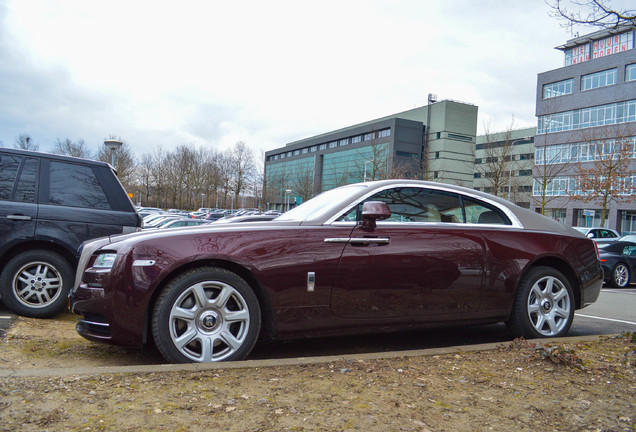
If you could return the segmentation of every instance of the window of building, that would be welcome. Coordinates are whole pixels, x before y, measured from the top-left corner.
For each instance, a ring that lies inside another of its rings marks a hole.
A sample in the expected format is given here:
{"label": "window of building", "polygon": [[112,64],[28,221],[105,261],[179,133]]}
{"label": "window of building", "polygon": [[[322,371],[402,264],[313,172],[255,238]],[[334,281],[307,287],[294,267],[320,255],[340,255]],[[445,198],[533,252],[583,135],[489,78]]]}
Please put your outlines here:
{"label": "window of building", "polygon": [[573,79],[569,79],[553,83],[545,84],[543,87],[543,99],[546,99],[560,96],[570,94],[573,92]]}
{"label": "window of building", "polygon": [[296,150],[295,150],[293,154],[294,154],[294,156],[300,155],[300,149]]}
{"label": "window of building", "polygon": [[315,145],[310,147],[310,152],[316,152],[318,150],[318,146]]}
{"label": "window of building", "polygon": [[327,148],[327,144],[325,143],[319,145],[319,150],[325,150]]}
{"label": "window of building", "polygon": [[632,148],[632,157],[636,159],[636,137],[627,137],[623,138],[615,138],[598,141],[560,144],[545,146],[536,149],[535,154],[536,165],[549,165],[565,163],[586,162],[601,160],[610,157],[615,157],[615,154],[622,148]]}
{"label": "window of building", "polygon": [[391,134],[391,130],[389,129],[384,129],[379,131],[379,137],[389,137]]}
{"label": "window of building", "polygon": [[530,160],[534,159],[534,154],[530,153],[525,153],[527,154],[520,154],[520,160]]}
{"label": "window of building", "polygon": [[309,152],[309,148],[303,148],[302,150],[302,154],[307,154]]}
{"label": "window of building", "polygon": [[344,138],[346,139],[342,139],[338,141],[338,145],[341,146],[345,146],[349,144],[348,138]]}
{"label": "window of building", "polygon": [[478,179],[481,178],[481,173],[474,173],[474,178]]}
{"label": "window of building", "polygon": [[281,154],[280,155],[280,159],[285,159],[286,155],[285,153]]}
{"label": "window of building", "polygon": [[532,170],[519,170],[519,176],[531,176],[532,174]]}
{"label": "window of building", "polygon": [[481,158],[477,158],[476,160],[475,158],[475,164],[480,164],[482,163],[482,159]]}
{"label": "window of building", "polygon": [[364,134],[364,140],[367,141],[375,139],[375,132],[369,132],[371,133]]}
{"label": "window of building", "polygon": [[338,146],[338,142],[337,141],[333,141],[328,144],[328,148],[333,149],[331,148],[336,148]]}
{"label": "window of building", "polygon": [[537,133],[542,134],[579,129],[598,126],[618,124],[629,122],[636,121],[636,100],[626,101],[592,107],[571,111],[551,114],[539,117]]}
{"label": "window of building", "polygon": [[626,51],[630,49],[634,48],[634,33],[632,31],[617,35],[611,36],[607,38],[595,41],[592,44],[592,58],[594,59]]}
{"label": "window of building", "polygon": [[472,141],[472,139],[470,136],[466,136],[457,134],[448,133],[448,138],[466,141]]}
{"label": "window of building", "polygon": [[435,158],[438,159],[440,158],[440,152],[435,152]]}
{"label": "window of building", "polygon": [[51,161],[50,166],[50,184],[49,203],[59,205],[87,208],[110,209],[110,205],[100,183],[90,167],[68,163]]}
{"label": "window of building", "polygon": [[636,64],[626,65],[625,81],[629,81],[636,80]]}
{"label": "window of building", "polygon": [[362,142],[362,136],[360,135],[355,136],[351,137],[351,142],[352,144]]}
{"label": "window of building", "polygon": [[586,75],[582,76],[581,81],[581,89],[582,91],[608,86],[615,85],[617,80],[617,69],[611,69]]}
{"label": "window of building", "polygon": [[568,66],[574,64],[581,63],[590,59],[590,43],[575,47],[569,50],[565,51],[565,65]]}

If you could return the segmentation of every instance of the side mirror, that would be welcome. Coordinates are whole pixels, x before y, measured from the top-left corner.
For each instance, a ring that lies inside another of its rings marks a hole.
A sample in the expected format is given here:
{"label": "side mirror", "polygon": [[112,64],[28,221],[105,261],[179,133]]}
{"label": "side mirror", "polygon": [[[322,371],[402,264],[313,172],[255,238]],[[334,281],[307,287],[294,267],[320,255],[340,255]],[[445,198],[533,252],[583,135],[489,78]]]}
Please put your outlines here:
{"label": "side mirror", "polygon": [[388,206],[385,202],[379,201],[370,201],[363,203],[362,211],[362,227],[365,229],[375,229],[377,220],[383,220],[388,218],[391,216],[391,212]]}

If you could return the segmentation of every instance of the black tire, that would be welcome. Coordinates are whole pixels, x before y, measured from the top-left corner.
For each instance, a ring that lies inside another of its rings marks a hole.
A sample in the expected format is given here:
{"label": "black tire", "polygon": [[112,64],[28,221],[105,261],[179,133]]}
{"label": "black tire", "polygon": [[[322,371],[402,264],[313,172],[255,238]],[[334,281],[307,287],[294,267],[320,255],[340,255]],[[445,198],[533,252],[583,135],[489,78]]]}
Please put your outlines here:
{"label": "black tire", "polygon": [[609,281],[609,286],[616,288],[622,288],[627,287],[630,283],[631,275],[629,266],[624,263],[617,263],[612,270],[611,277]]}
{"label": "black tire", "polygon": [[239,276],[227,270],[213,267],[205,267],[187,271],[167,284],[160,294],[155,304],[152,315],[152,334],[157,348],[167,361],[174,363],[230,361],[243,359],[250,353],[258,338],[261,324],[261,312],[258,300],[250,286]]}
{"label": "black tire", "polygon": [[506,324],[514,336],[528,339],[563,336],[568,332],[573,320],[575,308],[575,301],[572,289],[568,280],[562,273],[550,267],[536,267],[529,270],[520,282],[510,319]]}
{"label": "black tire", "polygon": [[75,273],[72,264],[59,254],[46,250],[31,250],[17,255],[6,264],[0,275],[0,296],[4,304],[11,310],[17,314],[29,317],[44,318],[51,317],[67,308],[68,302],[68,295],[74,282]]}

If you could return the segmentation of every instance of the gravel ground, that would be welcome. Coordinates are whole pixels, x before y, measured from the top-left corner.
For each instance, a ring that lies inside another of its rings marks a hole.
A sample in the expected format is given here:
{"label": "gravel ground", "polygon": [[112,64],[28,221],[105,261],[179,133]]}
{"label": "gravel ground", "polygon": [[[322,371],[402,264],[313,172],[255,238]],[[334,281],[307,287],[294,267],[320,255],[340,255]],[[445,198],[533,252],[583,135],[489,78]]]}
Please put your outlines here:
{"label": "gravel ground", "polygon": [[[0,431],[81,431],[104,430],[149,431],[195,431],[207,429],[227,431],[502,431],[634,431],[636,408],[636,338],[630,334],[568,344],[543,342],[540,346],[521,340],[503,344],[494,350],[372,360],[352,359],[314,364],[288,366],[221,368],[202,371],[70,374],[51,377],[0,377]],[[72,321],[66,315],[54,320],[19,319],[1,340],[0,369],[25,371],[30,369],[134,365],[160,362],[156,356],[88,342],[75,334]]]}

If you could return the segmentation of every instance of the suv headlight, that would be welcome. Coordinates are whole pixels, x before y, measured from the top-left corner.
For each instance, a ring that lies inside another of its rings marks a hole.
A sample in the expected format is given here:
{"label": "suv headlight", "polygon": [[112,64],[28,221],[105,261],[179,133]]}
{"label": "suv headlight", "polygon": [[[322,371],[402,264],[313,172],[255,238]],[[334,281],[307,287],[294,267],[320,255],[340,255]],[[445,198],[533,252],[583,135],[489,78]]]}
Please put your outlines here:
{"label": "suv headlight", "polygon": [[97,256],[92,267],[98,269],[109,269],[113,266],[117,253],[102,253]]}

